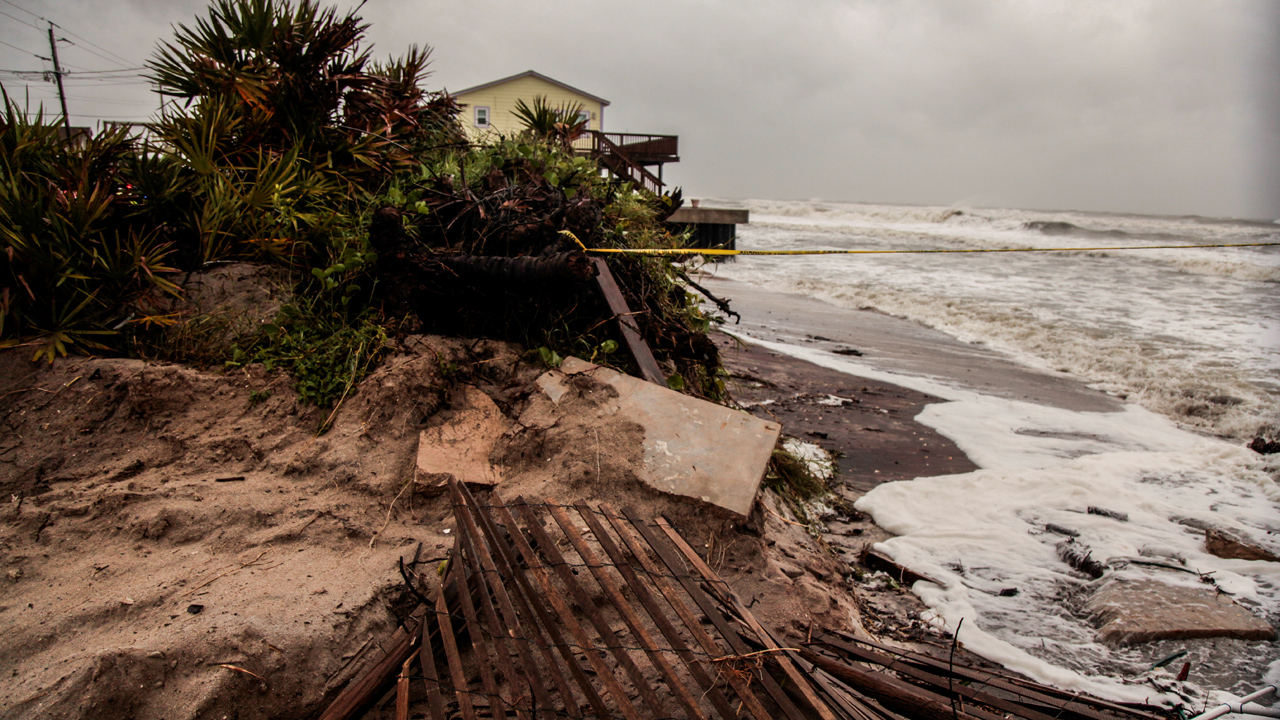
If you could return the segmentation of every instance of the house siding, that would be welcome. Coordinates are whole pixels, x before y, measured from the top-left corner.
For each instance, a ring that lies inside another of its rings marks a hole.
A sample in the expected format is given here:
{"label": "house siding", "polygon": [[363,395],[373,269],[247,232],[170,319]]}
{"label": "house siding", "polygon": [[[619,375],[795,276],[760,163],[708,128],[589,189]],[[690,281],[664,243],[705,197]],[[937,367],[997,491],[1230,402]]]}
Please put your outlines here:
{"label": "house siding", "polygon": [[454,96],[464,106],[462,117],[464,126],[469,134],[478,135],[487,130],[475,127],[475,107],[489,107],[490,127],[486,132],[509,134],[523,130],[523,125],[514,114],[517,100],[523,99],[526,103],[531,105],[535,96],[544,95],[551,107],[558,107],[563,104],[579,104],[592,115],[586,129],[602,130],[603,106],[598,100],[576,93],[533,76],[525,76],[500,84]]}

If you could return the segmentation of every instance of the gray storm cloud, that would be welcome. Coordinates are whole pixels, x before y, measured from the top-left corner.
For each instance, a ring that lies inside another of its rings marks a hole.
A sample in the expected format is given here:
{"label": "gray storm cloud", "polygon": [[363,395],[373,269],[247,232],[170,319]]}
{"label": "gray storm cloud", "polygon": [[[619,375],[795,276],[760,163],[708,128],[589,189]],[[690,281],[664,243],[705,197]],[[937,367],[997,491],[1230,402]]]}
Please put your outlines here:
{"label": "gray storm cloud", "polygon": [[[667,169],[667,177],[693,195],[979,205],[1280,218],[1280,90],[1280,11],[1268,0],[1180,3],[1153,0],[1054,2],[920,0],[632,2],[561,0],[468,2],[372,0],[361,8],[378,55],[397,54],[413,42],[435,47],[432,86],[459,89],[531,68],[613,101],[606,114],[607,130],[680,134],[682,162]],[[141,62],[175,22],[191,22],[204,4],[137,0],[127,3],[13,0],[124,57]],[[119,86],[108,92],[82,86],[72,111],[84,117],[150,114],[156,105],[144,86]],[[0,28],[0,41],[39,51],[40,35],[24,25]],[[0,45],[4,68],[40,62]],[[67,49],[83,68],[106,61]],[[53,98],[48,86],[32,83],[31,98]],[[93,103],[92,95],[122,104]]]}

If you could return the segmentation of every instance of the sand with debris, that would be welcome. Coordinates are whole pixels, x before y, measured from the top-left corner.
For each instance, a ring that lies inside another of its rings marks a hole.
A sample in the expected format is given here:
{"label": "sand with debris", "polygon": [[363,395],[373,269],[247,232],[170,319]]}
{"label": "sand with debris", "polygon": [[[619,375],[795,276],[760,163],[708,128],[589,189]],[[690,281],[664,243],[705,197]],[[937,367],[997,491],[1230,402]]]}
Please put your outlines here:
{"label": "sand with debris", "polygon": [[844,564],[789,521],[787,508],[769,495],[751,523],[711,505],[654,491],[633,475],[642,451],[639,426],[596,410],[612,390],[585,377],[574,379],[570,396],[549,404],[533,382],[546,368],[526,361],[511,344],[411,336],[334,414],[330,431],[316,436],[330,412],[298,404],[287,376],[254,367],[226,373],[122,359],[66,358],[50,366],[30,364],[24,352],[0,352],[3,433],[0,526],[0,718],[264,718],[313,716],[377,654],[406,606],[397,562],[422,544],[424,556],[442,555],[453,539],[450,502],[414,477],[419,432],[448,425],[483,396],[499,409],[505,429],[489,451],[505,496],[632,505],[646,515],[664,515],[705,554],[768,626],[796,638],[812,624],[857,630],[858,614]]}

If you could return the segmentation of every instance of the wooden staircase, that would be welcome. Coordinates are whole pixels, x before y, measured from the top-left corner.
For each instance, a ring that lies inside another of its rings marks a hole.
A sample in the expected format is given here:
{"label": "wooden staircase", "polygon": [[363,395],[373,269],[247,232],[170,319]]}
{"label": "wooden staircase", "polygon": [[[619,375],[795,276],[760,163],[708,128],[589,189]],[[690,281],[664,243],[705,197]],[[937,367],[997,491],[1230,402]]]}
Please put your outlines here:
{"label": "wooden staircase", "polygon": [[[590,130],[572,142],[575,154],[596,159],[612,176],[661,195],[665,186],[662,177],[662,166],[668,162],[678,162],[678,136],[624,133],[612,133]],[[657,166],[657,175],[648,169],[653,166]]]}

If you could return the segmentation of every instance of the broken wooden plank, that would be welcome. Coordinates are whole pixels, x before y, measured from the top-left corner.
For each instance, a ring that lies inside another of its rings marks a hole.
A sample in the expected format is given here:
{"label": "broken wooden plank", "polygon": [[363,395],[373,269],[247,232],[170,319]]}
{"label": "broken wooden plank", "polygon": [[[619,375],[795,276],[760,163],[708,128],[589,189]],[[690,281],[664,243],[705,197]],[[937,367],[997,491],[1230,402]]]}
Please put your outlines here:
{"label": "broken wooden plank", "polygon": [[[459,708],[464,720],[476,720],[469,690],[462,666],[459,652],[453,632],[451,612],[446,602],[444,593],[437,593],[435,605],[435,617],[448,665],[454,692],[459,704]],[[452,568],[455,564],[462,562],[459,554],[454,548],[448,552],[448,562],[452,573],[457,574]],[[467,592],[464,585],[462,592]]]}
{"label": "broken wooden plank", "polygon": [[403,663],[399,677],[397,681],[396,696],[396,720],[409,720],[410,688],[410,672],[411,664],[416,657],[412,656]]}
{"label": "broken wooden plank", "polygon": [[[516,580],[509,587],[518,613],[527,620],[525,625],[527,637],[542,657],[542,668],[550,674],[563,703],[565,713],[572,718],[581,718],[581,710],[577,700],[560,670],[551,649],[553,647],[560,649],[572,673],[582,683],[589,702],[601,712],[605,712],[603,703],[583,674],[581,668],[572,656],[556,624],[537,600],[510,542],[503,538],[498,527],[487,513],[476,512],[475,517],[491,548],[494,560],[503,576]],[[461,492],[473,508],[480,507],[464,484]],[[490,499],[495,509],[506,510],[496,493]],[[509,526],[512,533],[520,533],[519,528],[511,518]]]}
{"label": "broken wooden plank", "polygon": [[[482,683],[489,698],[488,702],[492,716],[497,717],[493,705],[496,702],[506,704],[496,684],[488,645],[478,637],[478,631],[481,627],[476,609],[470,592],[459,593],[464,616],[466,620],[471,645],[477,657]],[[468,568],[464,561],[460,569],[466,587],[471,588],[473,581],[478,589],[477,595],[487,600],[487,593],[484,589],[482,579]],[[459,532],[460,546],[464,553],[471,552],[467,547],[470,543],[470,539],[465,533]],[[495,652],[501,653],[500,649],[495,648]],[[505,715],[505,707],[500,711]]]}
{"label": "broken wooden plank", "polygon": [[397,627],[390,641],[390,648],[383,657],[357,680],[351,683],[335,698],[321,715],[319,720],[351,720],[359,716],[373,703],[386,692],[395,681],[396,672],[411,655],[417,643],[417,625],[408,631],[402,628]]}
{"label": "broken wooden plank", "polygon": [[[700,621],[684,602],[674,584],[653,561],[632,528],[623,519],[613,507],[602,502],[599,507],[633,555],[638,561],[689,631],[711,658],[720,657],[726,653],[703,628]],[[750,688],[749,684],[733,672],[723,673],[724,676],[755,720],[774,720]]]}
{"label": "broken wooden plank", "polygon": [[904,677],[926,683],[940,690],[945,688],[947,693],[953,693],[974,702],[978,702],[1000,710],[1013,713],[1028,720],[1059,720],[1051,716],[1024,705],[972,687],[964,683],[951,682],[946,678],[895,660],[892,656],[886,656],[880,653],[838,641],[829,639],[822,642],[836,648],[858,660],[876,663],[893,670]]}
{"label": "broken wooden plank", "polygon": [[685,644],[683,638],[667,617],[644,583],[629,566],[619,547],[615,544],[593,510],[584,501],[579,501],[575,507],[594,535],[596,540],[622,576],[627,586],[683,662],[691,675],[725,720],[737,717],[735,713],[702,665]]}
{"label": "broken wooden plank", "polygon": [[624,340],[644,379],[662,386],[666,387],[666,377],[645,341],[620,289],[605,259],[598,257],[590,258],[597,269],[596,283],[619,325]]}
{"label": "broken wooden plank", "polygon": [[781,647],[767,630],[753,616],[728,584],[718,577],[694,550],[665,519],[660,517],[656,522],[676,547],[710,586],[724,593],[725,597],[737,613],[757,636],[759,640],[767,649],[780,651],[772,658],[777,662],[784,672],[823,720],[835,720],[830,708],[818,697],[806,678],[789,659],[794,653]]}
{"label": "broken wooden plank", "polygon": [[526,521],[526,526],[538,543],[539,550],[549,559],[553,568],[569,591],[579,609],[588,619],[605,644],[606,648],[632,680],[633,685],[652,713],[652,717],[666,717],[661,702],[634,661],[626,651],[625,646],[596,607],[590,595],[578,581],[554,542],[546,533],[533,509],[521,496],[515,500],[516,507]]}
{"label": "broken wooden plank", "polygon": [[[543,595],[551,604],[583,655],[589,663],[622,714],[629,720],[643,720],[641,716],[629,699],[613,672],[598,654],[595,647],[558,590],[552,582],[550,572],[530,545],[519,532],[512,532],[512,538],[528,568],[543,591]],[[495,504],[513,529],[516,526],[514,518],[495,492],[493,496]],[[577,665],[569,645],[564,643],[558,647],[571,665]],[[601,705],[593,705],[599,715],[608,717],[611,713]],[[584,692],[592,686],[583,678]],[[575,679],[582,676],[575,674]]]}
{"label": "broken wooden plank", "polygon": [[870,640],[854,637],[846,633],[838,631],[823,633],[816,637],[825,643],[828,639],[842,640],[849,644],[863,645],[880,651],[885,654],[944,675],[949,674],[968,682],[982,684],[1018,696],[1021,702],[1076,714],[1092,720],[1115,720],[1094,708],[1101,708],[1138,720],[1157,720],[1162,716],[1144,712],[1095,697],[1084,696],[1077,692],[1066,691],[1010,676],[1005,676],[991,670],[982,670],[936,659],[922,654],[891,647]]}
{"label": "broken wooden plank", "polygon": [[[667,567],[732,649],[739,656],[746,656],[754,652],[727,624],[716,604],[705,594],[679,561],[673,551],[664,545],[656,534],[633,508],[625,507],[621,511]],[[761,667],[756,667],[752,673],[761,683],[789,720],[808,720],[795,705],[770,674]]]}
{"label": "broken wooden plank", "polygon": [[911,570],[893,560],[881,551],[872,546],[868,546],[863,552],[859,560],[862,565],[870,570],[884,572],[897,582],[908,587],[919,581],[925,581],[933,583],[943,588],[948,587],[946,583]]}
{"label": "broken wooden plank", "polygon": [[944,697],[915,686],[882,672],[876,672],[843,664],[805,648],[801,653],[803,657],[834,676],[861,689],[911,718],[918,720],[1006,720],[1003,717],[971,707],[961,708]]}
{"label": "broken wooden plank", "polygon": [[[553,703],[541,679],[541,675],[530,651],[529,644],[502,580],[475,520],[470,513],[460,483],[454,482],[449,485],[454,499],[455,516],[460,520],[459,527],[464,529],[480,564],[481,575],[487,583],[506,627],[506,632],[502,632],[496,614],[490,615],[493,610],[489,594],[481,593],[482,606],[497,643],[499,664],[508,682],[515,686],[519,679],[510,662],[510,650],[514,650],[521,663],[538,706],[550,709]],[[525,720],[522,709],[516,708],[520,720]]]}
{"label": "broken wooden plank", "polygon": [[430,623],[424,621],[421,625],[419,658],[423,673],[424,683],[426,687],[428,709],[430,720],[445,720],[443,699],[440,693],[440,685],[437,674],[435,656],[435,646],[429,628]]}
{"label": "broken wooden plank", "polygon": [[563,508],[549,504],[547,510],[560,526],[563,532],[621,616],[655,667],[659,670],[677,701],[693,720],[706,720],[706,716],[689,690],[681,680],[645,627],[639,616],[623,595],[603,565],[589,547]]}

